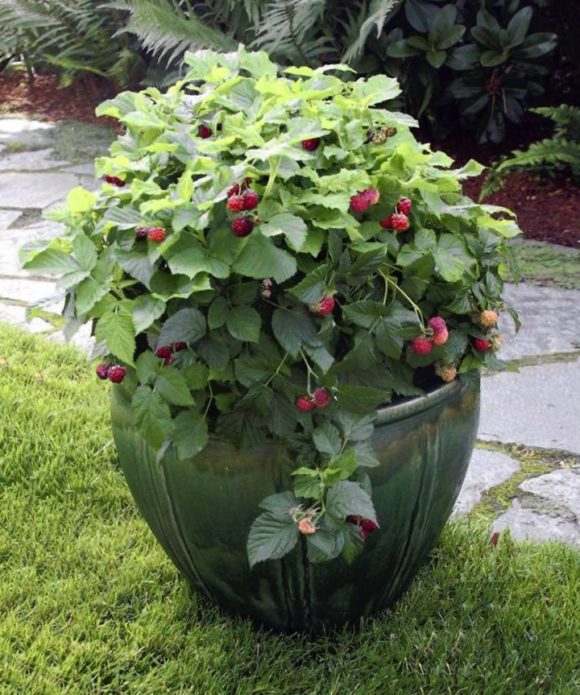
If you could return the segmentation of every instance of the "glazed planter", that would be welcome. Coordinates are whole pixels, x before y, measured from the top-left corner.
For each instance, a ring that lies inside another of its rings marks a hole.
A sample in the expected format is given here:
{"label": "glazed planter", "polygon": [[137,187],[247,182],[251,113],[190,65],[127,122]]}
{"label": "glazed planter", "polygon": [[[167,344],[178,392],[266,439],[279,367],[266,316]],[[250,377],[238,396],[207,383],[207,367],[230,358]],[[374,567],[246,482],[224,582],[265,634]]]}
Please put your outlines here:
{"label": "glazed planter", "polygon": [[295,466],[281,447],[267,444],[241,453],[225,442],[211,441],[207,448],[192,460],[181,461],[167,454],[158,462],[156,452],[143,440],[133,423],[127,394],[122,386],[114,389],[112,408],[113,433],[124,473],[141,513],[168,555],[191,585],[225,609],[280,631],[319,630],[329,626],[353,623],[390,605],[401,595],[434,546],[448,518],[461,487],[473,449],[479,418],[479,393],[456,381],[442,386],[424,396],[379,409],[372,441],[381,465],[369,470],[375,504],[381,529],[370,535],[360,556],[350,566],[341,558],[321,564],[308,563],[304,543],[283,559],[267,561],[250,570],[246,552],[247,533],[258,512],[259,504],[266,496],[291,488],[291,473]]}

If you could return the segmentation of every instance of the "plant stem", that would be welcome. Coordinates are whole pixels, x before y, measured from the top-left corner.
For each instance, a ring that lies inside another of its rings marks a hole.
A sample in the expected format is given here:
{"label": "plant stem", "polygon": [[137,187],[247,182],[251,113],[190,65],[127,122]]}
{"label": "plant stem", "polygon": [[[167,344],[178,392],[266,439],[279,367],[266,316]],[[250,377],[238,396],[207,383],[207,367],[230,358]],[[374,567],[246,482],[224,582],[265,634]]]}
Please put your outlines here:
{"label": "plant stem", "polygon": [[268,197],[270,194],[274,185],[280,163],[280,156],[276,156],[270,160],[270,172],[269,177],[264,193],[264,197]]}
{"label": "plant stem", "polygon": [[385,283],[388,283],[406,299],[413,309],[417,317],[423,331],[425,330],[425,325],[422,313],[418,306],[401,287],[388,276],[381,271],[379,271],[379,275],[384,279]]}

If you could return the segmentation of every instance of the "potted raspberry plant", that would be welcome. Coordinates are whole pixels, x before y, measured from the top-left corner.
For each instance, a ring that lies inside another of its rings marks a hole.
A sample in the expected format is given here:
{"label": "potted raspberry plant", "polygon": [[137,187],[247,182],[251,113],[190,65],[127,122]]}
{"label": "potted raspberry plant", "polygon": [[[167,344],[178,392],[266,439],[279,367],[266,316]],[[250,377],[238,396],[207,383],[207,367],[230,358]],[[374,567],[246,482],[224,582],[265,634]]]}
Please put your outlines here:
{"label": "potted raspberry plant", "polygon": [[66,223],[66,233],[43,246],[23,250],[25,268],[59,274],[68,333],[90,321],[100,356],[96,376],[113,383],[112,427],[123,470],[142,513],[171,558],[191,583],[224,606],[275,628],[292,629],[352,621],[395,600],[437,540],[461,485],[478,425],[478,370],[502,367],[496,356],[503,270],[509,257],[506,240],[519,232],[509,211],[476,203],[461,194],[461,180],[482,170],[474,161],[453,170],[451,158],[418,142],[411,133],[414,119],[383,107],[400,92],[396,82],[382,75],[358,80],[345,65],[280,70],[263,54],[241,50],[230,55],[205,51],[187,55],[188,75],[166,91],[125,92],[99,106],[98,115],[116,118],[125,131],[95,165],[103,183],[95,193],[76,187],[52,217]]}

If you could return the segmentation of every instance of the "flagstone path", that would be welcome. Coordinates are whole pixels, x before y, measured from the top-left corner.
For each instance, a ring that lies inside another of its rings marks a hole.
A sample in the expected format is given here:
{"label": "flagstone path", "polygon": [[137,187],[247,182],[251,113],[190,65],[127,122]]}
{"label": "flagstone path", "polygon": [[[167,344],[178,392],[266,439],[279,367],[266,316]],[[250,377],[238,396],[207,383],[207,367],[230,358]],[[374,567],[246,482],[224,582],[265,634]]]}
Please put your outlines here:
{"label": "flagstone path", "polygon": [[[517,365],[520,369],[482,377],[482,412],[477,444],[464,485],[454,511],[455,518],[464,514],[494,516],[490,531],[510,530],[513,538],[540,541],[560,541],[580,547],[580,291],[523,285],[507,287],[507,299],[518,311],[524,327],[516,336],[510,320],[502,317],[502,332],[506,339],[499,356]],[[74,185],[95,186],[92,159],[105,152],[111,136],[108,131],[81,124],[71,123],[57,126],[24,119],[0,119],[0,320],[46,334],[49,339],[63,340],[60,330],[42,318],[42,309],[58,309],[60,304],[52,278],[31,276],[19,268],[18,248],[27,243],[58,234],[57,224],[42,220],[42,212],[60,202]],[[72,340],[88,352],[92,342],[87,328]],[[36,317],[26,322],[26,305],[39,304]]]}

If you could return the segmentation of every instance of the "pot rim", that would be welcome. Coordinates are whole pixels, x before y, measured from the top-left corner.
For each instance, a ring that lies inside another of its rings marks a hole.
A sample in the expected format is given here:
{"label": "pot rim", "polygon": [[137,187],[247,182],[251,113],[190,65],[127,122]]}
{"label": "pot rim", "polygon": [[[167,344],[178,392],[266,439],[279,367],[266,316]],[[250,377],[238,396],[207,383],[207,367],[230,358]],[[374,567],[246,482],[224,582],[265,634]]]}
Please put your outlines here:
{"label": "pot rim", "polygon": [[452,398],[457,395],[459,391],[466,387],[458,380],[437,387],[421,396],[413,397],[396,404],[387,404],[377,409],[376,412],[377,416],[375,421],[375,425],[390,423],[410,417]]}

